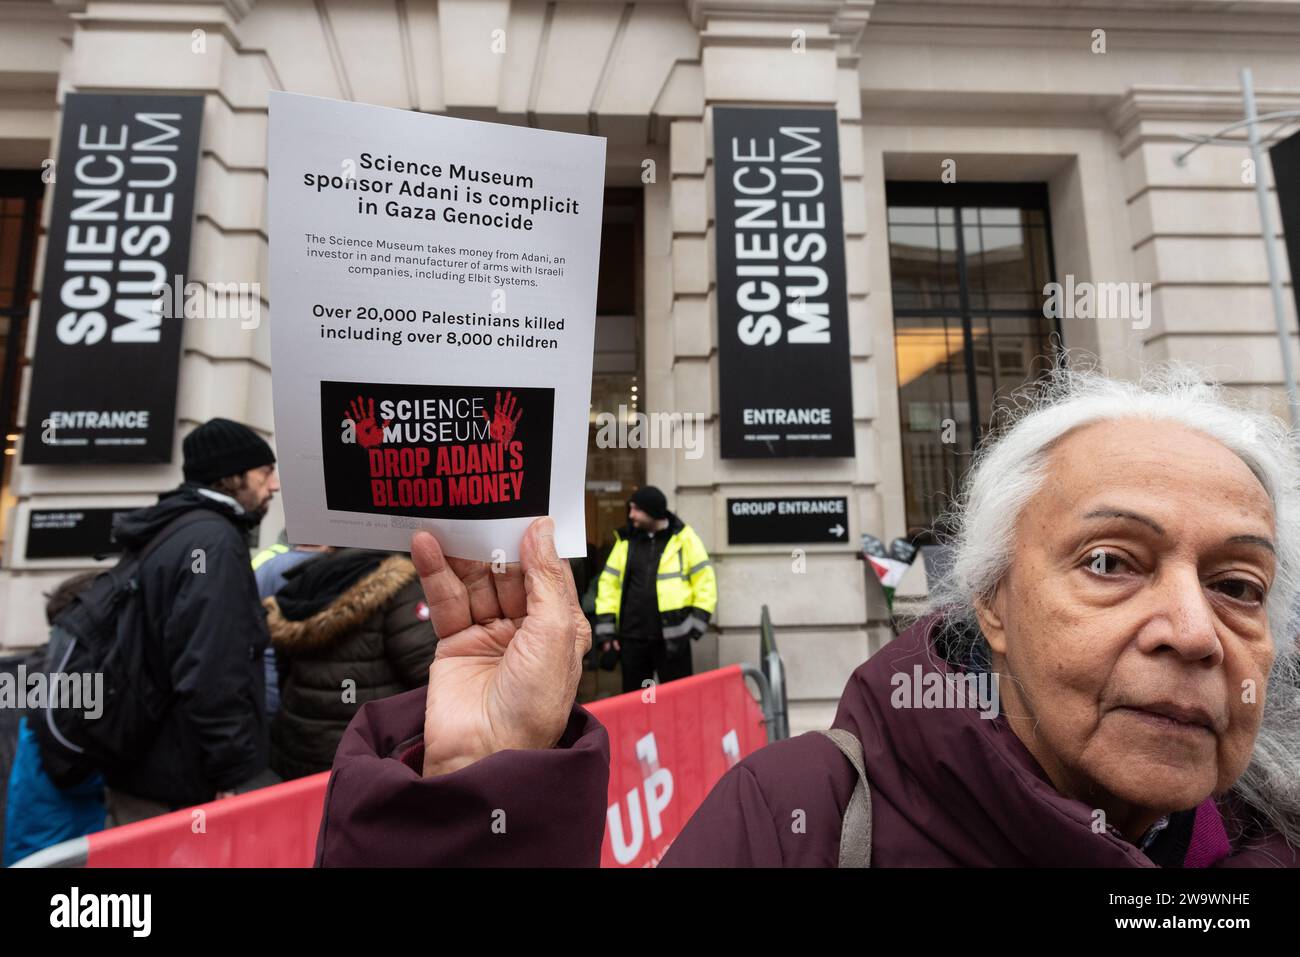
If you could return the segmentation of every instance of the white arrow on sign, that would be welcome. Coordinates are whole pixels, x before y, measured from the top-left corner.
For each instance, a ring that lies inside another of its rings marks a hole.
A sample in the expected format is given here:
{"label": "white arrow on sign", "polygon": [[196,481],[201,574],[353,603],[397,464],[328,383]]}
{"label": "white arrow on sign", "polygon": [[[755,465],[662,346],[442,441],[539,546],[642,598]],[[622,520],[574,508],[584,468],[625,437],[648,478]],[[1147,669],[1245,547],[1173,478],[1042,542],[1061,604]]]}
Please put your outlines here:
{"label": "white arrow on sign", "polygon": [[835,537],[839,537],[843,534],[845,530],[843,526],[837,523],[836,525],[829,528],[829,530]]}

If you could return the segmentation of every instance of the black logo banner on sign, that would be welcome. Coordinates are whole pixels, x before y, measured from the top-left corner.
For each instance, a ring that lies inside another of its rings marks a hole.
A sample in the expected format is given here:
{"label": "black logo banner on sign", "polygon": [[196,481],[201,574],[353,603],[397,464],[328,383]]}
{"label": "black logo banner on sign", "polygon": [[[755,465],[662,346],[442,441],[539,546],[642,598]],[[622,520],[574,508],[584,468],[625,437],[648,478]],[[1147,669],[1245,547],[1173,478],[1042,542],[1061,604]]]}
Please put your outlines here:
{"label": "black logo banner on sign", "polygon": [[[1277,194],[1291,275],[1300,277],[1300,133],[1296,133],[1270,148],[1270,157]],[[1292,291],[1300,311],[1300,283],[1292,281]]]}
{"label": "black logo banner on sign", "polygon": [[554,389],[498,386],[476,387],[324,381],[320,382],[322,446],[327,509],[341,511],[463,520],[541,516],[548,513],[554,412]]}
{"label": "black logo banner on sign", "polygon": [[723,458],[852,457],[854,449],[843,226],[836,112],[829,110],[715,108],[713,113],[715,161],[721,453]]}
{"label": "black logo banner on sign", "polygon": [[183,281],[188,264],[203,97],[69,94],[64,100],[22,460],[24,464],[165,463],[172,459],[178,372],[182,334],[180,319],[170,319],[162,292]]}

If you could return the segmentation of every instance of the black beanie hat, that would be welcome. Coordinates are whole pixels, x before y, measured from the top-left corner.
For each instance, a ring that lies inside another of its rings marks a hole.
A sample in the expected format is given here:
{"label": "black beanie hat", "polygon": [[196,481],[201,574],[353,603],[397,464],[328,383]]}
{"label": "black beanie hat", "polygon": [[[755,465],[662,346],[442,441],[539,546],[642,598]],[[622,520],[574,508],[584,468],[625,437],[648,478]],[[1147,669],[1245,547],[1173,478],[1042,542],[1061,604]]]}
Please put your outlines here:
{"label": "black beanie hat", "polygon": [[640,509],[655,519],[665,519],[668,514],[667,499],[661,490],[654,486],[645,486],[636,490],[629,499],[630,504],[634,504]]}
{"label": "black beanie hat", "polygon": [[209,484],[222,478],[241,474],[248,470],[272,464],[276,461],[270,446],[248,426],[225,418],[213,418],[192,430],[183,440],[183,473],[186,480],[202,484]]}

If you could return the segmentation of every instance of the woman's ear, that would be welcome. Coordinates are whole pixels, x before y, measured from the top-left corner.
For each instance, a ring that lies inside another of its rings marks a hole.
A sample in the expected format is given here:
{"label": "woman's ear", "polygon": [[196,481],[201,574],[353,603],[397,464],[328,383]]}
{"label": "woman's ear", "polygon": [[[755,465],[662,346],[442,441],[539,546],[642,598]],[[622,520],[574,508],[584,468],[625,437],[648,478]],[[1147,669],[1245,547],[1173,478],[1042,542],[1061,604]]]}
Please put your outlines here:
{"label": "woman's ear", "polygon": [[1001,655],[1006,655],[1007,642],[1002,605],[1003,590],[1000,583],[991,595],[979,598],[975,602],[976,615],[981,630],[992,652]]}

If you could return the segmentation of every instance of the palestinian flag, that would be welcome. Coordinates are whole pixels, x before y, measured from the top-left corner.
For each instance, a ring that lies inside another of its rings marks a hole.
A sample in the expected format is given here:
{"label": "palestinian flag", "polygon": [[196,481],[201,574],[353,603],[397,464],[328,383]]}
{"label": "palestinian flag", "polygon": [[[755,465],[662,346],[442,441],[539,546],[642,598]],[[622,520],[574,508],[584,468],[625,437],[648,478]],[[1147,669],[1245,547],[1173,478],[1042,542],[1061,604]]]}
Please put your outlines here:
{"label": "palestinian flag", "polygon": [[910,564],[888,558],[866,555],[866,559],[871,565],[881,582],[892,612],[892,599],[898,583],[909,568]]}

